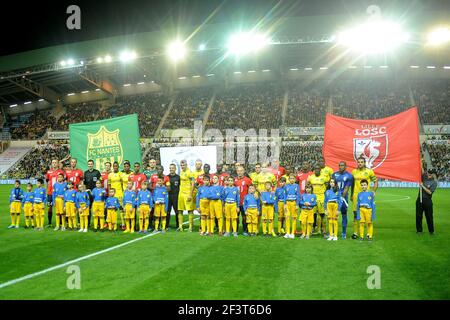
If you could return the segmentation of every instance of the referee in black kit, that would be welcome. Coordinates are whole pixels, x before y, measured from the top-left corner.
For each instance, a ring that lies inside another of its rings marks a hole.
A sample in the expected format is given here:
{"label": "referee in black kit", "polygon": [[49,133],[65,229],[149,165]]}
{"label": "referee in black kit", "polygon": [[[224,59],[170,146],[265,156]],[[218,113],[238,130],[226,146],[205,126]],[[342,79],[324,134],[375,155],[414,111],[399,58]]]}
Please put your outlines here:
{"label": "referee in black kit", "polygon": [[180,186],[180,177],[176,172],[177,168],[175,164],[170,164],[169,168],[170,172],[168,176],[170,180],[169,201],[169,203],[167,215],[166,220],[167,218],[166,226],[167,230],[169,229],[169,225],[171,216],[172,207],[175,213],[176,227],[178,230],[178,221],[177,217],[178,209],[178,197]]}
{"label": "referee in black kit", "polygon": [[90,203],[88,221],[88,227],[90,226],[91,214],[92,203],[93,203],[92,191],[96,186],[96,182],[101,179],[101,174],[98,170],[94,169],[94,161],[92,160],[88,160],[87,165],[88,163],[88,168],[89,169],[84,172],[84,182],[85,186],[90,198]]}
{"label": "referee in black kit", "polygon": [[427,170],[427,174],[423,174],[422,181],[419,185],[419,193],[416,202],[416,229],[418,234],[421,234],[423,230],[422,227],[423,213],[425,212],[428,230],[431,236],[434,234],[433,211],[433,207],[432,196],[437,187],[437,182],[434,175],[436,173],[431,169]]}

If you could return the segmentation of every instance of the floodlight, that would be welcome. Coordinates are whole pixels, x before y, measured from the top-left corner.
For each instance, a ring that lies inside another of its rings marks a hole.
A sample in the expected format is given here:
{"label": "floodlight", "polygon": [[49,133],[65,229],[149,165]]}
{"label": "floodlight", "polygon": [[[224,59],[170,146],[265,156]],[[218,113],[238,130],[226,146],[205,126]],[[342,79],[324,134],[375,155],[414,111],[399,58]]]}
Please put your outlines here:
{"label": "floodlight", "polygon": [[344,45],[355,51],[368,54],[373,53],[383,53],[395,48],[409,39],[409,35],[403,31],[400,25],[398,24],[386,21],[370,21],[361,25],[351,28],[340,33],[337,38],[338,44]]}
{"label": "floodlight", "polygon": [[123,62],[127,62],[135,59],[136,57],[136,53],[133,51],[123,51],[120,55],[120,60]]}
{"label": "floodlight", "polygon": [[449,28],[441,27],[442,28],[437,28],[430,32],[427,37],[427,45],[434,46],[442,45],[447,43],[450,42],[450,30]]}
{"label": "floodlight", "polygon": [[240,55],[244,54],[257,52],[269,44],[269,39],[265,35],[251,32],[243,32],[232,35],[229,39],[227,44],[228,52],[236,55]]}
{"label": "floodlight", "polygon": [[106,55],[104,58],[104,61],[108,63],[112,61],[112,57],[110,55]]}
{"label": "floodlight", "polygon": [[65,62],[64,60],[60,62],[60,65],[64,67],[65,65],[66,67],[66,60]]}
{"label": "floodlight", "polygon": [[68,59],[67,61],[67,65],[72,66],[74,65],[75,61],[72,59]]}
{"label": "floodlight", "polygon": [[102,57],[98,57],[97,59],[97,63],[102,63],[103,62],[103,58]]}
{"label": "floodlight", "polygon": [[176,62],[184,57],[186,53],[186,49],[184,44],[182,41],[176,40],[169,45],[168,50],[168,54],[171,59]]}
{"label": "floodlight", "polygon": [[206,49],[206,45],[204,44],[200,44],[199,46],[199,50],[202,51]]}

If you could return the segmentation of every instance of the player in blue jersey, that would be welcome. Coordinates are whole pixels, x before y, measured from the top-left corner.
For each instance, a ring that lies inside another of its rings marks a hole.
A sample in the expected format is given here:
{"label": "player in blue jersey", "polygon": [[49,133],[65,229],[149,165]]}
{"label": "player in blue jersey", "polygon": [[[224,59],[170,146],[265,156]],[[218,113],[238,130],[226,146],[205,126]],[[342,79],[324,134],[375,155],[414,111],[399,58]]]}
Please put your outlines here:
{"label": "player in blue jersey", "polygon": [[333,241],[337,241],[338,239],[337,235],[338,231],[338,219],[340,212],[342,198],[339,191],[338,187],[334,178],[331,178],[329,182],[330,187],[325,193],[325,199],[324,203],[325,213],[327,217],[329,224],[329,238],[326,240]]}
{"label": "player in blue jersey", "polygon": [[47,199],[46,191],[47,190],[43,187],[44,183],[43,179],[39,178],[38,180],[37,178],[36,188],[34,191],[33,212],[35,220],[36,230],[38,231],[43,230],[44,224],[44,204]]}
{"label": "player in blue jersey", "polygon": [[26,191],[22,200],[23,209],[25,218],[25,224],[26,222],[25,228],[29,228],[30,226],[34,228],[33,209],[34,197],[34,193],[32,189],[33,187],[31,183],[28,183],[26,189],[27,187],[27,191]]}
{"label": "player in blue jersey", "polygon": [[317,196],[313,192],[313,186],[310,184],[306,184],[305,188],[305,192],[300,196],[299,205],[301,209],[300,217],[300,221],[302,230],[302,234],[300,238],[304,238],[309,239],[312,232],[314,220],[314,215],[315,209],[317,205]]}
{"label": "player in blue jersey", "polygon": [[373,191],[368,191],[369,181],[363,178],[360,183],[362,191],[358,193],[357,198],[357,217],[356,217],[359,222],[360,230],[360,240],[362,241],[364,238],[364,233],[365,225],[367,225],[367,237],[370,242],[373,237],[373,222],[375,218],[375,204],[374,199],[375,195]]}
{"label": "player in blue jersey", "polygon": [[332,177],[336,182],[340,196],[342,197],[342,200],[340,210],[342,217],[342,239],[346,239],[347,218],[348,202],[348,197],[349,191],[353,183],[353,178],[352,174],[346,171],[346,162],[342,160],[339,164],[339,171],[332,173]]}

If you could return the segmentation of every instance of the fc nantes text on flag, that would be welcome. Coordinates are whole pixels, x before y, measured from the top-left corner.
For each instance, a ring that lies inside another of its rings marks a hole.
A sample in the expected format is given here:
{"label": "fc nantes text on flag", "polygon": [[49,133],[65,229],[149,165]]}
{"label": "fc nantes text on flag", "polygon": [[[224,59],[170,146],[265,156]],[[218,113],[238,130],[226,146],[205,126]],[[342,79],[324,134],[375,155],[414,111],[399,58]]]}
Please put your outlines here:
{"label": "fc nantes text on flag", "polygon": [[140,135],[139,136],[138,118],[136,114],[130,115],[103,120],[83,123],[72,124],[69,126],[70,138],[70,148],[71,156],[78,159],[79,166],[82,168],[87,168],[87,161],[90,159],[94,160],[95,168],[103,171],[105,162],[112,162],[117,161],[120,167],[124,160],[130,160],[131,163],[136,162],[141,162]]}

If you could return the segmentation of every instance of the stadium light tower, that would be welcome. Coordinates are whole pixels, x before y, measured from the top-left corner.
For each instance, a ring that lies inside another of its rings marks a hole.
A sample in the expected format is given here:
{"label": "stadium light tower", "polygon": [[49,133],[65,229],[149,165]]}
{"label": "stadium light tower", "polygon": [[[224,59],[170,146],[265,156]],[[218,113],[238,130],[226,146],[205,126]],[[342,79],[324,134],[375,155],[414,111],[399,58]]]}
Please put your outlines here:
{"label": "stadium light tower", "polygon": [[134,60],[137,56],[135,51],[123,51],[120,55],[120,60],[123,62],[128,62]]}
{"label": "stadium light tower", "polygon": [[228,52],[232,54],[239,55],[258,52],[269,44],[269,39],[263,34],[251,32],[241,32],[232,35],[229,39],[227,44]]}
{"label": "stadium light tower", "polygon": [[405,32],[404,32],[399,24],[387,21],[377,20],[375,21],[369,21],[365,23],[346,30],[338,34],[336,39],[338,44],[346,46],[355,51],[366,54],[371,54],[384,53],[394,49],[409,39],[409,35]]}
{"label": "stadium light tower", "polygon": [[438,46],[443,45],[449,42],[450,42],[450,29],[445,27],[441,27],[433,30],[428,34],[427,39],[427,45],[432,46]]}
{"label": "stadium light tower", "polygon": [[184,42],[183,42],[179,40],[175,40],[168,46],[167,53],[170,58],[175,62],[176,62],[184,58],[186,54],[186,48]]}

